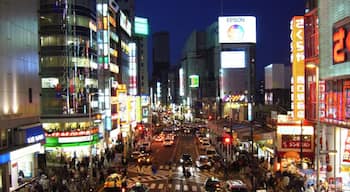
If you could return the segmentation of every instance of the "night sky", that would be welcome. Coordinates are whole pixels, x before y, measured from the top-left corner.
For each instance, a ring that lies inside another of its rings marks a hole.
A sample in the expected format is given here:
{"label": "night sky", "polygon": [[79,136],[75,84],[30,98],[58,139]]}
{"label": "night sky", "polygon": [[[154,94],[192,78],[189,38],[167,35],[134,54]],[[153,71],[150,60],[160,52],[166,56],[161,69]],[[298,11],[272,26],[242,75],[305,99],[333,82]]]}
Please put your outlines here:
{"label": "night sky", "polygon": [[135,15],[141,17],[145,17],[149,19],[150,28],[149,43],[149,61],[151,66],[150,70],[152,70],[151,56],[152,54],[151,50],[152,42],[151,34],[160,31],[168,31],[170,34],[170,48],[171,64],[176,64],[180,59],[180,54],[187,38],[194,30],[200,31],[205,29],[214,22],[218,20],[218,16],[246,16],[251,15],[257,18],[257,46],[256,51],[257,79],[263,79],[263,68],[272,63],[279,63],[290,64],[290,30],[289,22],[294,15],[303,15],[305,8],[305,0],[172,0],[135,0]]}

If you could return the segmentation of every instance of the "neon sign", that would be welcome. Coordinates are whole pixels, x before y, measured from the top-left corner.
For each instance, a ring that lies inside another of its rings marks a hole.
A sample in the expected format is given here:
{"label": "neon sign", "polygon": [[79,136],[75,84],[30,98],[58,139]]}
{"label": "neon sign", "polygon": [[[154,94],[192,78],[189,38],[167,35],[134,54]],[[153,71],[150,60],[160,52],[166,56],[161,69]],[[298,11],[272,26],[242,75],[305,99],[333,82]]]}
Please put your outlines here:
{"label": "neon sign", "polygon": [[336,23],[333,28],[333,64],[337,64],[342,63],[348,61],[350,61],[350,17],[346,17],[346,18]]}
{"label": "neon sign", "polygon": [[93,129],[85,131],[63,131],[50,133],[46,132],[45,135],[47,137],[68,137],[83,136],[87,136],[89,135],[98,133],[98,128],[93,128]]}

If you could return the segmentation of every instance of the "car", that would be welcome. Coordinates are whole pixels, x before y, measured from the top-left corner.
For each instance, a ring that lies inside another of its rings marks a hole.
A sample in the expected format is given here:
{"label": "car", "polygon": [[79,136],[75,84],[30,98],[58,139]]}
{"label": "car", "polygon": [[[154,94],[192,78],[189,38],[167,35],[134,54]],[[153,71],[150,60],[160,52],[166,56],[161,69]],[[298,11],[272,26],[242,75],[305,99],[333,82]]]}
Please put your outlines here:
{"label": "car", "polygon": [[211,146],[209,148],[208,146],[205,150],[205,155],[207,155],[211,160],[216,154],[217,156],[217,153],[215,147]]}
{"label": "car", "polygon": [[158,135],[154,137],[154,141],[157,142],[163,142],[164,138],[163,136],[159,135]]}
{"label": "car", "polygon": [[130,156],[131,158],[131,160],[136,161],[138,158],[142,153],[141,152],[137,150],[138,151],[133,151]]}
{"label": "car", "polygon": [[146,185],[139,182],[137,182],[131,186],[129,192],[149,192],[149,190],[147,186]]}
{"label": "car", "polygon": [[239,180],[226,180],[228,181],[224,182],[223,187],[222,186],[223,190],[223,191],[228,192],[248,192],[248,190],[247,186],[243,181]]}
{"label": "car", "polygon": [[221,191],[221,182],[218,178],[214,177],[208,177],[205,182],[204,185],[205,190],[208,192],[214,192]]}
{"label": "car", "polygon": [[184,134],[190,134],[191,132],[192,131],[188,128],[186,128],[183,130]]}
{"label": "car", "polygon": [[192,158],[190,154],[184,153],[186,154],[182,154],[182,156],[180,160],[180,163],[186,166],[192,166],[193,163]]}
{"label": "car", "polygon": [[204,143],[210,143],[210,141],[208,137],[201,137],[200,136],[199,141],[201,144]]}
{"label": "car", "polygon": [[199,149],[204,151],[208,148],[212,146],[211,145],[209,142],[204,142],[200,144]]}
{"label": "car", "polygon": [[196,168],[197,167],[200,169],[208,169],[212,167],[212,164],[208,156],[204,155],[200,155],[200,157],[199,155],[195,163],[196,164]]}
{"label": "car", "polygon": [[140,154],[137,159],[137,163],[142,164],[150,165],[151,164],[153,160],[152,156],[148,153],[143,153],[145,154]]}
{"label": "car", "polygon": [[165,138],[163,142],[163,146],[172,146],[174,142],[173,141],[171,138]]}
{"label": "car", "polygon": [[147,153],[151,152],[151,143],[146,141],[142,142],[139,144],[139,150],[143,153]]}
{"label": "car", "polygon": [[117,173],[113,173],[109,175],[108,175],[104,183],[104,190],[107,191],[122,191],[123,187],[125,189],[127,187],[126,178],[122,175]]}

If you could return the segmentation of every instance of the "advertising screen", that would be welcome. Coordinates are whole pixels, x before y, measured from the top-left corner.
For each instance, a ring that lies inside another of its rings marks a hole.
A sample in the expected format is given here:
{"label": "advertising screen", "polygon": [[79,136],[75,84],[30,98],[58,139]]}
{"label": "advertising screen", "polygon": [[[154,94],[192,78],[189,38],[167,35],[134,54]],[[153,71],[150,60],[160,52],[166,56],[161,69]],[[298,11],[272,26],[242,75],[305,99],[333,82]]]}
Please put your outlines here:
{"label": "advertising screen", "polygon": [[256,18],[253,16],[232,16],[228,17],[219,17],[218,22],[219,34],[219,43],[256,43]]}
{"label": "advertising screen", "polygon": [[245,52],[243,51],[222,51],[221,54],[221,68],[245,68]]}

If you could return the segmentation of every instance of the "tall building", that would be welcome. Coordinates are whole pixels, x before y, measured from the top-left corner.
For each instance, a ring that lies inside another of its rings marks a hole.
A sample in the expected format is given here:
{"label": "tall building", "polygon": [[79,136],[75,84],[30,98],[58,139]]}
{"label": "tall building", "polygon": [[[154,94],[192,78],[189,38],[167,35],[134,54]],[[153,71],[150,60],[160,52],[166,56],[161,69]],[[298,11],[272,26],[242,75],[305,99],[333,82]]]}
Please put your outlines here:
{"label": "tall building", "polygon": [[99,127],[102,118],[100,109],[103,109],[104,101],[100,96],[104,94],[104,90],[99,90],[101,82],[99,81],[100,69],[104,69],[101,64],[99,55],[103,54],[98,50],[97,34],[98,25],[96,15],[96,1],[77,0],[73,1],[51,1],[41,0],[39,12],[40,16],[39,31],[41,94],[41,119],[46,136],[47,161],[54,161],[58,155],[69,159],[74,157],[81,158],[90,155],[98,150],[104,149],[100,134],[104,135],[104,130]]}
{"label": "tall building", "polygon": [[349,42],[350,36],[350,1],[335,0],[333,1],[318,1],[317,16],[318,14],[319,40],[319,90],[317,91],[319,95],[318,119],[319,121],[317,129],[322,141],[320,152],[320,170],[332,170],[325,172],[321,172],[320,179],[326,180],[330,182],[342,180],[341,184],[334,190],[341,190],[345,191],[350,190],[350,178],[349,174],[350,156],[350,130],[350,46]]}
{"label": "tall building", "polygon": [[290,85],[291,73],[290,66],[287,66],[283,64],[271,64],[265,67],[265,104],[268,105],[272,105],[280,107],[282,107],[285,111],[289,111],[290,107],[290,101],[291,89]]}
{"label": "tall building", "polygon": [[24,178],[29,179],[36,177],[38,174],[37,170],[42,165],[43,149],[42,143],[46,140],[40,121],[40,81],[39,77],[38,32],[38,16],[37,12],[39,4],[37,0],[28,0],[16,1],[6,0],[0,2],[0,39],[2,43],[0,47],[0,73],[1,77],[0,92],[0,161],[0,191],[8,192],[17,189],[19,185],[18,181],[20,172],[23,172]]}
{"label": "tall building", "polygon": [[152,80],[153,90],[158,90],[154,99],[153,97],[153,101],[158,101],[162,106],[166,106],[169,104],[168,97],[168,72],[170,64],[170,44],[169,33],[167,32],[161,31],[163,32],[157,32],[152,34],[152,55],[153,69]]}

